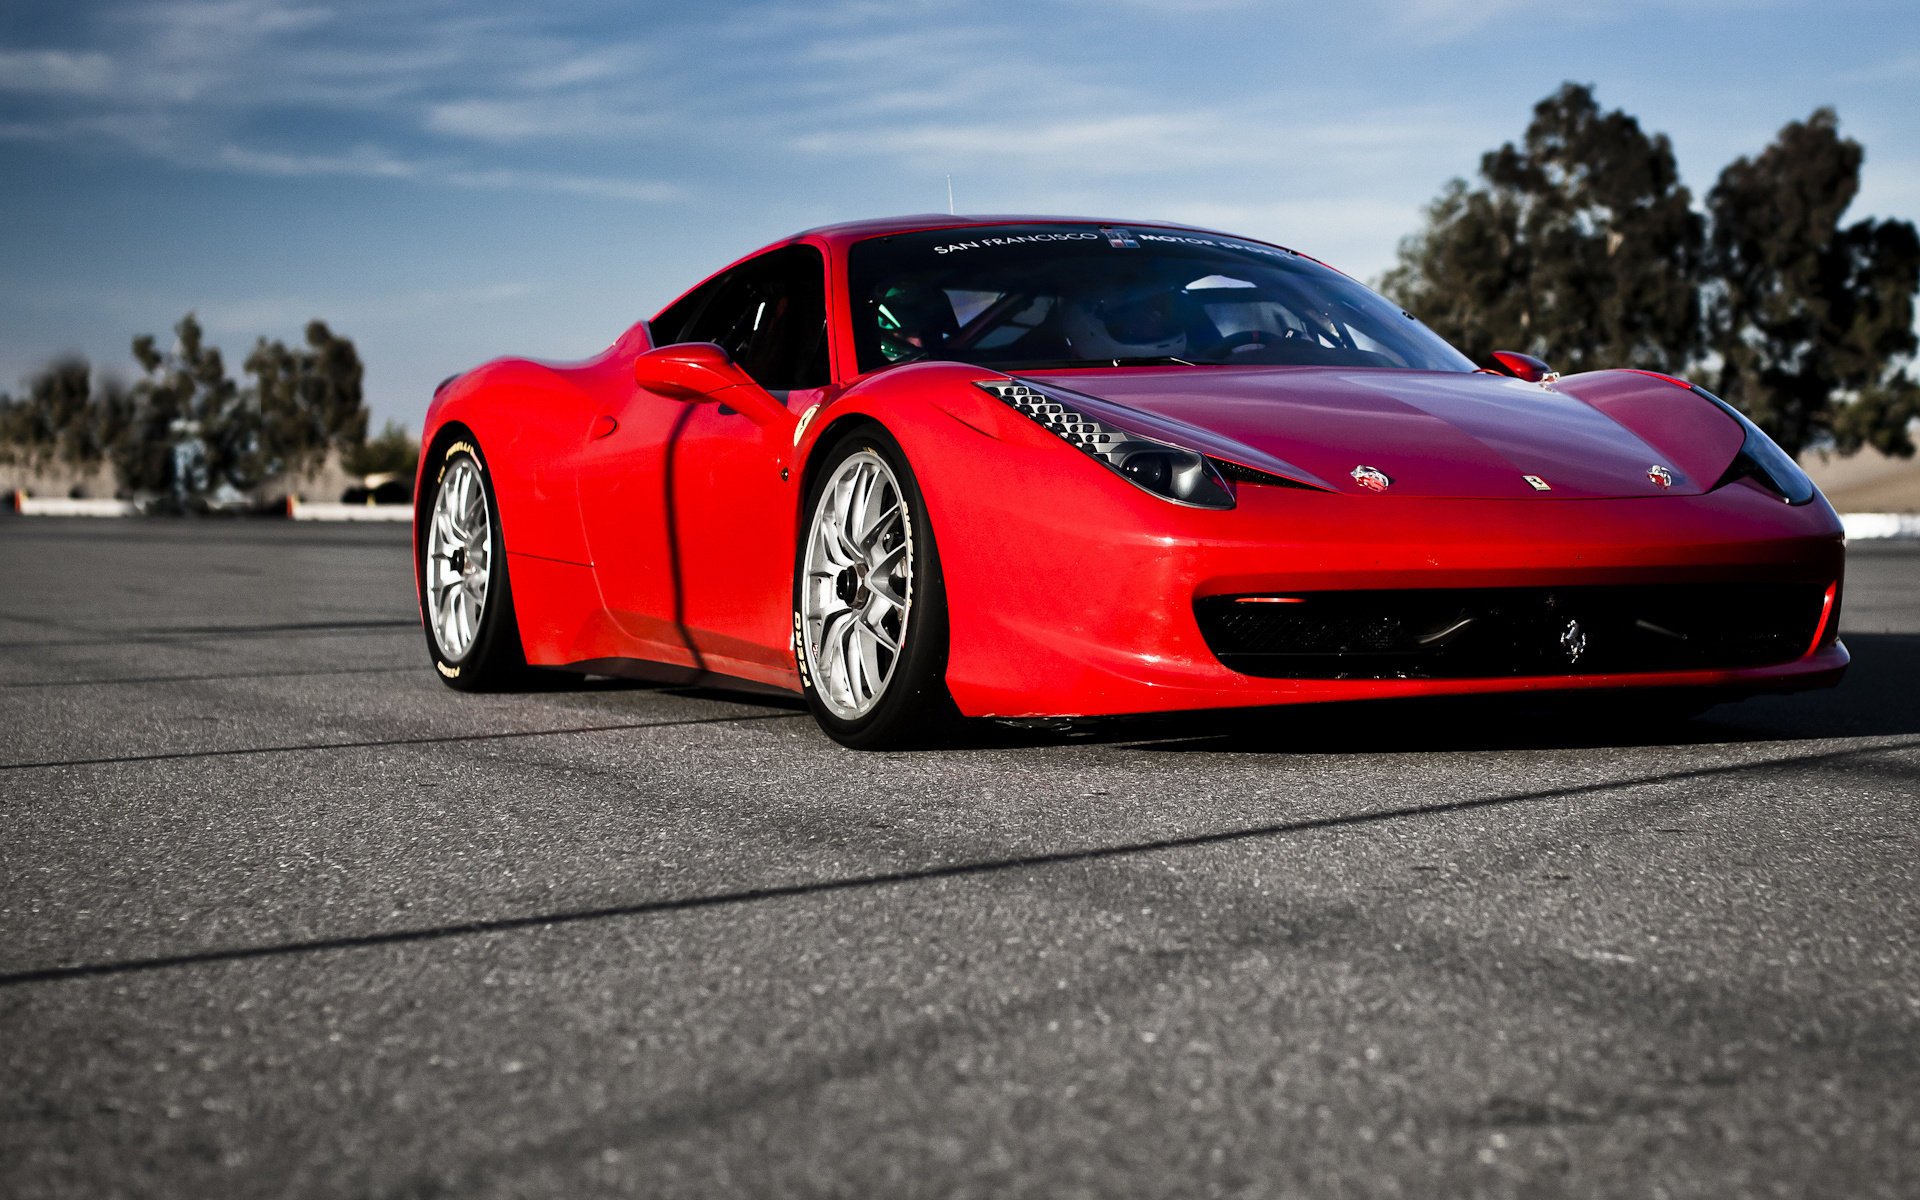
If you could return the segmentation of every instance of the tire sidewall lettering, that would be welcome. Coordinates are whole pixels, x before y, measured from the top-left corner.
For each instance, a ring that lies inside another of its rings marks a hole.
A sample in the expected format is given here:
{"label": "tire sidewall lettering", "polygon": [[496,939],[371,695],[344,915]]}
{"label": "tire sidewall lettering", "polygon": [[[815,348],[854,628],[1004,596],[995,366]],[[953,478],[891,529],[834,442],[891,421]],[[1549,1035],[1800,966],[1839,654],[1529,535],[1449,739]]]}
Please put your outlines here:
{"label": "tire sidewall lettering", "polygon": [[442,461],[438,469],[435,482],[437,487],[444,479],[444,475],[456,453],[464,452],[474,462],[476,469],[485,472],[484,462],[480,457],[475,446],[464,440],[456,440],[448,445],[442,456]]}

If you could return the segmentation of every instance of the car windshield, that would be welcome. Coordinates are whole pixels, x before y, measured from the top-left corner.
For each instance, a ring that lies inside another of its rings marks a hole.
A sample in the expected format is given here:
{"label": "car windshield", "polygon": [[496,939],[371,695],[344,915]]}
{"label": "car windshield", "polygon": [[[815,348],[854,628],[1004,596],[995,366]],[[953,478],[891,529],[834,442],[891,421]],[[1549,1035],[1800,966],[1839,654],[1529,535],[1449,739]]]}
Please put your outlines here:
{"label": "car windshield", "polygon": [[1342,274],[1290,251],[1221,235],[1164,228],[1037,224],[931,230],[867,239],[849,250],[849,281],[860,371],[926,359],[962,361],[1004,370],[1171,364],[1295,365],[1454,371],[1473,371],[1472,362],[1398,307]]}

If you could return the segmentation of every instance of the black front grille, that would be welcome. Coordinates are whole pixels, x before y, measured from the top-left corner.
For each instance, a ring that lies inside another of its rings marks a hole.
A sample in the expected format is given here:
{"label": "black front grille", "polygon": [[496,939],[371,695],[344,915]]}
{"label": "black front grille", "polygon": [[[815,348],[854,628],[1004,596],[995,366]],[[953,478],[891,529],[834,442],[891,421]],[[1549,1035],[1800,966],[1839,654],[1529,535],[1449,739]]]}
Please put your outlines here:
{"label": "black front grille", "polygon": [[1201,631],[1214,654],[1230,669],[1262,677],[1327,679],[1464,678],[1528,675],[1557,676],[1759,666],[1790,661],[1807,652],[1819,625],[1826,589],[1814,584],[1741,583],[1713,584],[1281,593],[1203,598],[1194,605]]}

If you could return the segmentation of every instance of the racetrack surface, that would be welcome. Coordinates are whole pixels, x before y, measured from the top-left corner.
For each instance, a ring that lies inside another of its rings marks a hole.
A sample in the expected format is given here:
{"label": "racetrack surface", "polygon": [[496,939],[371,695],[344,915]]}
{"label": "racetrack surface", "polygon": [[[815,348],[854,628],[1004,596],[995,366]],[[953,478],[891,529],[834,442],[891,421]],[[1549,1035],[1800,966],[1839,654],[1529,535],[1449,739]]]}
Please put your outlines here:
{"label": "racetrack surface", "polygon": [[440,685],[420,644],[403,529],[201,521],[0,521],[0,1189],[6,1196],[887,1196],[1913,1196],[1920,1180],[1920,546],[1856,546],[1844,623],[1857,662],[1840,690],[1744,702],[1666,731],[1640,731],[1462,701],[1010,734],[946,752],[860,756],[828,743],[796,705],[715,692],[599,683],[512,696],[465,696]]}

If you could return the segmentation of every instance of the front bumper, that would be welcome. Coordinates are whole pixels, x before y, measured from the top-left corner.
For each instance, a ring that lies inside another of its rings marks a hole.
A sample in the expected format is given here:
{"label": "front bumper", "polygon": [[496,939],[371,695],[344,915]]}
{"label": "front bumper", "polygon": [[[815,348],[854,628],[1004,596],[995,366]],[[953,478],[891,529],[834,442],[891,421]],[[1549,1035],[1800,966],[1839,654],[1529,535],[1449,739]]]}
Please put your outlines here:
{"label": "front bumper", "polygon": [[[1735,483],[1705,495],[1601,500],[1438,500],[1243,486],[1234,511],[1210,512],[1176,507],[1115,482],[1104,470],[1047,456],[1008,455],[1001,446],[1000,487],[945,487],[924,478],[947,586],[951,633],[947,684],[963,714],[1004,717],[1108,715],[1431,695],[1609,688],[1703,688],[1738,694],[1837,684],[1849,660],[1835,628],[1845,549],[1839,522],[1824,501],[1793,509],[1751,484]],[[1618,671],[1405,678],[1273,678],[1232,670],[1210,649],[1195,614],[1196,601],[1225,596],[1409,589],[1599,588],[1639,585],[1731,585],[1800,584],[1831,596],[1812,639],[1790,659],[1751,666]]]}

